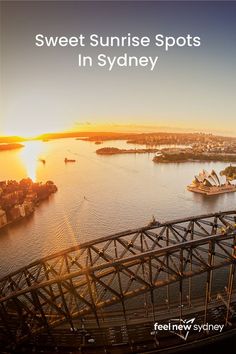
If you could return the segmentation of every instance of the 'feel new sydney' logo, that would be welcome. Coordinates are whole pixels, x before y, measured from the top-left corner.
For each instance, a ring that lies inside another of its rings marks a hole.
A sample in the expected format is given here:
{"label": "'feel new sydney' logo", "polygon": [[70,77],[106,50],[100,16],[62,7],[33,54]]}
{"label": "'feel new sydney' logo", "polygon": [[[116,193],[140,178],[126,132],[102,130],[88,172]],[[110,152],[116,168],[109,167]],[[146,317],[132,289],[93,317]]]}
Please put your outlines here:
{"label": "'feel new sydney' logo", "polygon": [[190,318],[192,319],[184,319],[186,320],[180,319],[171,319],[168,323],[164,324],[154,323],[154,330],[157,331],[168,331],[173,333],[177,335],[184,340],[187,340],[187,338],[195,320],[195,318]]}
{"label": "'feel new sydney' logo", "polygon": [[185,340],[187,340],[187,338],[195,320],[195,318],[192,318],[187,320],[179,319],[171,319],[170,322],[173,328],[174,329],[169,331],[177,335],[181,338]]}
{"label": "'feel new sydney' logo", "polygon": [[224,324],[208,324],[210,323],[199,324],[193,323],[195,322],[195,318],[192,318],[188,319],[170,319],[168,323],[163,324],[157,323],[159,322],[154,323],[154,333],[156,333],[160,331],[168,331],[175,334],[181,338],[186,341],[191,330],[193,331],[197,331],[199,333],[203,331],[209,332],[210,331],[217,331],[222,332],[223,328],[224,328]]}

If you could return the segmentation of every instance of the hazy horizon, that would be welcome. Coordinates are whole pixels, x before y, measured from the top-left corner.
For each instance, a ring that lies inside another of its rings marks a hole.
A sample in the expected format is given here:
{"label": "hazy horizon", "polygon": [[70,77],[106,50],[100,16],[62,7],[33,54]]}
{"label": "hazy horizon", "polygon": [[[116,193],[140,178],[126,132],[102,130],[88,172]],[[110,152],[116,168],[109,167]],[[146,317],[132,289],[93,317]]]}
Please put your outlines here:
{"label": "hazy horizon", "polygon": [[85,133],[89,134],[96,133],[101,134],[105,133],[109,134],[156,134],[160,133],[179,134],[211,134],[215,136],[222,136],[236,138],[236,135],[229,131],[223,132],[224,131],[219,131],[192,129],[184,129],[176,127],[145,125],[127,125],[113,124],[107,125],[83,124],[83,129],[79,129],[55,131],[46,131],[36,135],[28,136],[13,134],[15,135],[0,134],[0,138],[7,138],[16,137],[27,140],[36,139],[42,136],[54,135],[61,134],[59,135],[68,134],[81,134]]}

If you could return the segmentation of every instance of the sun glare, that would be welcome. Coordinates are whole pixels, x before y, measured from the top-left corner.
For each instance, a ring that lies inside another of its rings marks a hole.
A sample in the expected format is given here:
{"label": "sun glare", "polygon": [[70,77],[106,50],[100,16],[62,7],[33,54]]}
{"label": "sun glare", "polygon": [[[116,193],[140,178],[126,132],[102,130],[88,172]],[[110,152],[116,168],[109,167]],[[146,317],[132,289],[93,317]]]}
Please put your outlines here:
{"label": "sun glare", "polygon": [[30,141],[32,142],[28,142],[24,143],[25,146],[20,153],[20,157],[25,168],[27,173],[27,176],[31,178],[34,181],[38,180],[37,179],[37,174],[38,162],[41,157],[44,150],[44,144],[40,141]]}

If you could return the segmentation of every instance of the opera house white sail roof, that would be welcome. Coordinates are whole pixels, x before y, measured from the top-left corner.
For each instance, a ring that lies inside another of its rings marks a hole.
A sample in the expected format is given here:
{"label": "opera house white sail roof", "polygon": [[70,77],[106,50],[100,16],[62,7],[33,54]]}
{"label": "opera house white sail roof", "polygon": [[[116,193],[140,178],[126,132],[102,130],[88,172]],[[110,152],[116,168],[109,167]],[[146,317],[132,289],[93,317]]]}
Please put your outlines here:
{"label": "opera house white sail roof", "polygon": [[235,192],[236,190],[236,185],[232,184],[228,181],[222,182],[216,172],[213,169],[210,174],[205,170],[203,169],[199,174],[195,176],[195,178],[192,183],[188,186],[187,187],[188,190],[193,192],[200,193],[208,195],[220,194],[222,193]]}
{"label": "opera house white sail roof", "polygon": [[210,174],[205,170],[203,170],[203,171],[198,174],[200,175],[195,176],[195,182],[200,184],[203,183],[204,185],[213,186],[221,186],[221,183],[219,178],[216,172],[213,169]]}

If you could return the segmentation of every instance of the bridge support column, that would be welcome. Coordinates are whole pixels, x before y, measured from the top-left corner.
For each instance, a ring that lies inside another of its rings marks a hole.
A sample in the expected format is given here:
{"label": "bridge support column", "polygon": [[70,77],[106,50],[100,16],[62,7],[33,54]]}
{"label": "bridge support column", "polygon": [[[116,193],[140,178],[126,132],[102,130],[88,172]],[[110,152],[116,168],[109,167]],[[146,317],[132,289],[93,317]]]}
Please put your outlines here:
{"label": "bridge support column", "polygon": [[228,282],[227,293],[228,291],[227,308],[226,317],[225,321],[225,325],[227,325],[228,324],[229,314],[231,310],[230,307],[232,295],[233,289],[234,280],[235,272],[236,253],[236,238],[235,236],[234,240],[232,252],[232,256],[234,257],[234,263],[230,265],[230,269]]}
{"label": "bridge support column", "polygon": [[207,317],[208,305],[211,299],[211,295],[212,279],[212,266],[214,265],[214,261],[215,243],[212,241],[210,241],[209,244],[208,259],[208,263],[209,269],[207,272],[206,293],[205,291],[205,304],[204,321],[204,325],[207,321]]}

